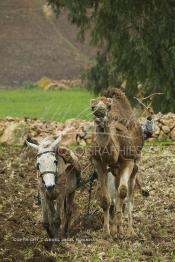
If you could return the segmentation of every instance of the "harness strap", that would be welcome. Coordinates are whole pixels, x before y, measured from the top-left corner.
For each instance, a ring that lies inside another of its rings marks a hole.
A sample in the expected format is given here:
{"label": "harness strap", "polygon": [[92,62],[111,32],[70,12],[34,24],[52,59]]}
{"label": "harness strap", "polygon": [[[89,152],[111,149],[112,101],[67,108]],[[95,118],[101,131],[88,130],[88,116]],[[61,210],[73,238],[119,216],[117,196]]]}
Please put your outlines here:
{"label": "harness strap", "polygon": [[37,154],[37,157],[39,157],[44,154],[51,153],[55,154],[55,151],[45,151],[45,152]]}
{"label": "harness strap", "polygon": [[39,176],[42,176],[49,173],[50,174],[58,175],[57,174],[57,172],[49,171],[45,171],[41,173],[39,171]]}
{"label": "harness strap", "polygon": [[94,180],[98,179],[98,174],[95,169],[92,174],[90,176],[88,180],[89,184],[89,191],[88,189],[89,194],[88,203],[88,207],[87,214],[89,215],[90,214],[90,210],[91,198],[93,188],[93,184]]}
{"label": "harness strap", "polygon": [[[37,171],[38,176],[42,177],[44,175],[49,173],[50,174],[54,174],[56,177],[57,173],[58,172],[50,171],[45,171],[41,173],[39,170],[38,173]],[[56,155],[56,159],[57,157],[56,152],[52,150],[47,150],[47,151],[37,154],[37,157],[41,157],[39,156],[49,153],[55,154]]]}

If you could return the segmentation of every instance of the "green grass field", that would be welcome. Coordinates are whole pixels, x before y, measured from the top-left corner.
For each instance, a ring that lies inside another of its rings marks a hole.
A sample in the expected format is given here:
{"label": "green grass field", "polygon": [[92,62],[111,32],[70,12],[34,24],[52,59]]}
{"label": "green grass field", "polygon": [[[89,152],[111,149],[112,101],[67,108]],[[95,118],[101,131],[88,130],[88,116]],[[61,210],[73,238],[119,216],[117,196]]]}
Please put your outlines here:
{"label": "green grass field", "polygon": [[93,94],[84,89],[74,88],[75,89],[60,91],[44,91],[36,89],[32,89],[28,90],[27,89],[5,90],[0,90],[0,118],[3,118],[7,116],[18,117],[35,117],[48,120],[55,121],[63,122],[67,119],[71,118],[90,119],[90,110],[89,103],[90,105],[90,100],[93,96]]}

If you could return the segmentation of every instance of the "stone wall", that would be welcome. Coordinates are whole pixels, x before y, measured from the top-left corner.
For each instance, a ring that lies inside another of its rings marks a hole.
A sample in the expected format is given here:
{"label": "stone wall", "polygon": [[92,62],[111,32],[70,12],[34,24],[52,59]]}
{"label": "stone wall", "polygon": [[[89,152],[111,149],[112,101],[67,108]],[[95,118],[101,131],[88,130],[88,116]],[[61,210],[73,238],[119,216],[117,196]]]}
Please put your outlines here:
{"label": "stone wall", "polygon": [[[5,144],[12,144],[23,145],[28,136],[32,138],[32,139],[39,140],[45,137],[50,136],[57,136],[62,131],[62,145],[78,144],[83,145],[89,144],[92,142],[94,130],[94,126],[92,121],[86,121],[78,119],[70,119],[62,123],[55,122],[51,122],[43,120],[26,118],[23,119],[17,118],[8,117],[0,120],[0,143]],[[156,128],[154,135],[155,139],[161,140],[165,140],[170,139],[175,141],[175,114],[171,113],[164,115],[160,113],[154,116]],[[145,119],[141,118],[139,122],[143,123]]]}
{"label": "stone wall", "polygon": [[[64,145],[77,144],[77,134],[79,134],[83,139],[78,139],[79,143],[83,143],[84,145],[84,133],[92,135],[91,128],[93,128],[93,124],[94,123],[78,119],[71,119],[67,120],[63,123],[45,121],[45,120],[34,119],[26,118],[23,119],[17,118],[8,117],[4,119],[0,119],[0,144],[9,144],[23,145],[28,137],[38,141],[43,138],[52,136],[56,137],[61,131],[62,135],[62,144]],[[85,141],[87,140],[87,135],[86,136]],[[89,141],[90,144],[90,140]]]}
{"label": "stone wall", "polygon": [[164,140],[171,139],[175,141],[175,114],[173,113],[169,113],[164,115],[160,113],[158,113],[155,117],[156,130],[154,136],[159,140]]}

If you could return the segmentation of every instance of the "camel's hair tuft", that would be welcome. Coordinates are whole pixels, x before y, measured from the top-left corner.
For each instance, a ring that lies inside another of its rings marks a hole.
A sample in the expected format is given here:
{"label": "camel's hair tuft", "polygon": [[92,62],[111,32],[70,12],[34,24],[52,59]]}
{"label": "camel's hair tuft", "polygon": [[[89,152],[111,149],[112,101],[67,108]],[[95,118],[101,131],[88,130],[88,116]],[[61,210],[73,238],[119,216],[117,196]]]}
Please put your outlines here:
{"label": "camel's hair tuft", "polygon": [[113,103],[111,109],[111,120],[121,124],[125,127],[126,132],[125,133],[121,132],[118,133],[119,137],[120,145],[122,149],[127,148],[131,152],[128,152],[129,156],[131,154],[133,154],[135,158],[136,156],[140,151],[143,146],[143,132],[141,127],[133,112],[132,108],[125,94],[120,90],[122,89],[111,87],[113,88],[108,88],[107,90],[103,91],[102,95],[108,98],[112,98],[113,99]]}

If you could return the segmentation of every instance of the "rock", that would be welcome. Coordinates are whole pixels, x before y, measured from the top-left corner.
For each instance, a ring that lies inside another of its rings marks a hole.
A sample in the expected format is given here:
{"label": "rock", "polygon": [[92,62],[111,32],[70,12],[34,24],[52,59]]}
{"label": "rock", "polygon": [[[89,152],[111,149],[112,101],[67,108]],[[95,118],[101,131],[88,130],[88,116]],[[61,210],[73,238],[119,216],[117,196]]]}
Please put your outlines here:
{"label": "rock", "polygon": [[158,138],[159,141],[163,140],[167,140],[168,138],[168,136],[161,130],[159,135]]}
{"label": "rock", "polygon": [[175,128],[173,128],[170,134],[171,139],[174,141],[175,141]]}
{"label": "rock", "polygon": [[160,134],[160,130],[159,126],[156,126],[156,130],[154,134],[156,136],[158,136]]}
{"label": "rock", "polygon": [[61,144],[66,146],[69,145],[76,144],[76,128],[74,127],[69,127],[65,128],[62,132],[62,137]]}
{"label": "rock", "polygon": [[162,115],[162,116],[159,120],[159,121],[162,125],[167,126],[171,128],[173,127],[170,127],[170,122],[171,124],[171,125],[175,125],[175,115],[170,113],[166,115]]}
{"label": "rock", "polygon": [[5,127],[1,126],[0,127],[0,135],[1,137],[4,131]]}
{"label": "rock", "polygon": [[13,145],[22,145],[24,144],[27,137],[29,133],[29,128],[27,124],[24,122],[22,121],[18,123],[11,123],[11,124],[7,126],[2,135],[0,138],[0,143],[4,144]]}
{"label": "rock", "polygon": [[76,140],[77,144],[84,146],[85,145],[90,145],[92,143],[93,135],[95,130],[95,126],[94,126],[93,122],[85,122],[83,123],[79,126],[79,127],[77,131],[76,138],[77,138]]}
{"label": "rock", "polygon": [[167,126],[162,126],[162,131],[166,134],[168,134],[170,132],[170,128]]}
{"label": "rock", "polygon": [[[56,126],[55,134],[56,133],[60,132],[58,131],[63,131],[64,129],[64,124],[62,123],[57,123]],[[55,127],[54,128],[55,130]]]}
{"label": "rock", "polygon": [[15,118],[8,116],[4,119],[6,120],[10,122],[16,121],[15,120]]}
{"label": "rock", "polygon": [[175,127],[175,119],[171,119],[169,123],[169,128],[172,129]]}
{"label": "rock", "polygon": [[73,127],[77,129],[81,126],[79,125],[82,125],[83,120],[77,119],[70,119],[66,120],[64,124],[66,126],[64,127],[70,128],[68,127]]}

